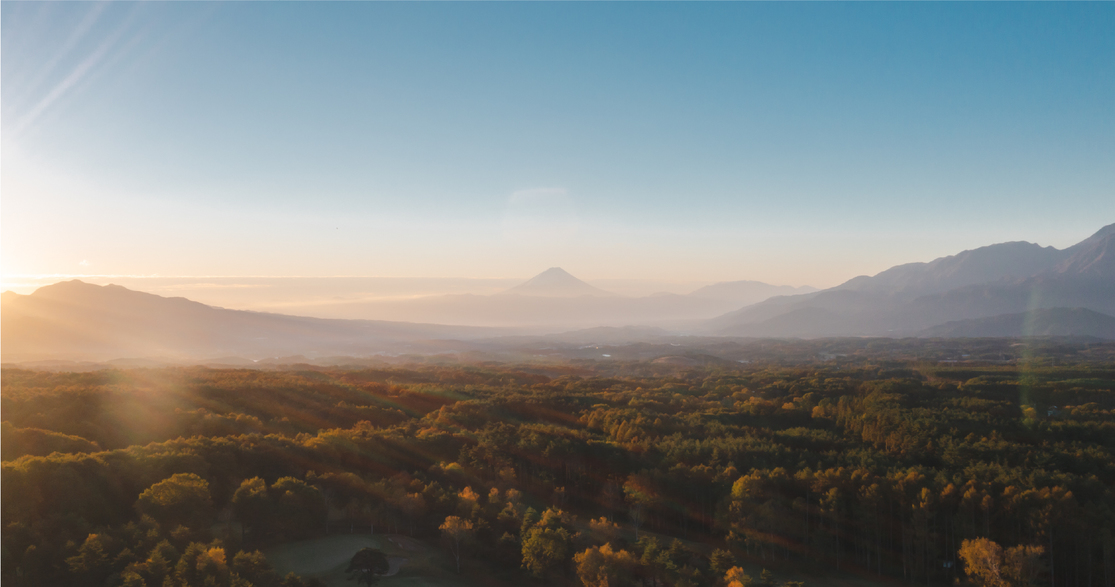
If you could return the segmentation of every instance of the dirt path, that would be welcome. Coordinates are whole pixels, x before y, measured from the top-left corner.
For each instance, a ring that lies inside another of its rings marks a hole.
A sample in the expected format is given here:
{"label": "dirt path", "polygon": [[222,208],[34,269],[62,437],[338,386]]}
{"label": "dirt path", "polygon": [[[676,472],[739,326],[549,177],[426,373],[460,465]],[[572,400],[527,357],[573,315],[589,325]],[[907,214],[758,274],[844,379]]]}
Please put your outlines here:
{"label": "dirt path", "polygon": [[381,576],[392,576],[398,573],[402,567],[409,559],[404,557],[388,557],[389,567],[388,572]]}
{"label": "dirt path", "polygon": [[387,538],[390,541],[400,549],[413,552],[421,550],[421,544],[414,539],[406,536],[394,535]]}

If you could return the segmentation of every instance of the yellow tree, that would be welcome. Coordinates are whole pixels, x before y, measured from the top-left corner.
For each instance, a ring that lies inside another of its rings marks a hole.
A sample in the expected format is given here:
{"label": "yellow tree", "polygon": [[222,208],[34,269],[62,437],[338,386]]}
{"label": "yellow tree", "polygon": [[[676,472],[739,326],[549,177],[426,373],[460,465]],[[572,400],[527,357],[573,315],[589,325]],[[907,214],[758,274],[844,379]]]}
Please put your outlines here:
{"label": "yellow tree", "polygon": [[995,542],[986,538],[977,538],[969,540],[964,540],[959,551],[959,555],[965,566],[965,572],[985,587],[1009,587],[1009,583],[1003,575],[1002,569],[1003,553],[1002,548]]}
{"label": "yellow tree", "polygon": [[449,516],[439,528],[443,536],[449,544],[456,561],[457,568],[457,572],[460,573],[460,561],[461,547],[464,542],[472,537],[474,529],[474,525],[470,520],[466,520],[456,516]]}
{"label": "yellow tree", "polygon": [[1040,546],[1029,546],[1023,545],[1013,546],[1005,550],[992,540],[985,538],[977,538],[973,540],[965,540],[960,547],[960,559],[964,561],[964,569],[972,578],[977,580],[985,587],[1030,587],[1037,582],[1037,576],[1041,569],[1041,556],[1046,550]]}
{"label": "yellow tree", "polygon": [[740,567],[732,567],[725,573],[724,582],[728,587],[750,587],[753,582],[752,578]]}
{"label": "yellow tree", "polygon": [[578,577],[586,587],[617,587],[630,583],[638,563],[633,555],[625,550],[614,551],[609,543],[602,546],[589,548],[575,555],[574,560]]}

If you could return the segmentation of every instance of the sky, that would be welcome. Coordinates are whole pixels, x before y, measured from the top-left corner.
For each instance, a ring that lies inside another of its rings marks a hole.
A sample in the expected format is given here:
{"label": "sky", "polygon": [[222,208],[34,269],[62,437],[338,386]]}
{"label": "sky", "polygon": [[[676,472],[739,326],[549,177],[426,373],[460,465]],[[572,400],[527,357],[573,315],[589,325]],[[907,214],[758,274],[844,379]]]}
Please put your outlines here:
{"label": "sky", "polygon": [[26,3],[6,1],[0,4],[0,273],[5,288],[81,275],[173,278],[235,285],[235,277],[447,279],[458,289],[469,280],[488,288],[557,266],[593,283],[644,283],[646,290],[693,288],[705,283],[749,279],[782,285],[827,287],[901,263],[926,260],[997,242],[1024,240],[1063,249],[1115,220],[1115,3]]}

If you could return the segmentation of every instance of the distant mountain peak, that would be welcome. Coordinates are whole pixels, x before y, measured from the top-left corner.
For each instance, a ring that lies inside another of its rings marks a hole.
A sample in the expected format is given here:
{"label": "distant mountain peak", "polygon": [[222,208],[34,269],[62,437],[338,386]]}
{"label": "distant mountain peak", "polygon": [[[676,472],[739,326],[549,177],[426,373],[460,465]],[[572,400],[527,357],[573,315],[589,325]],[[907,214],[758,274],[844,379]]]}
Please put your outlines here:
{"label": "distant mountain peak", "polygon": [[1107,237],[1111,235],[1115,234],[1115,222],[1102,228],[1084,242],[1086,242],[1089,240],[1099,240]]}
{"label": "distant mountain peak", "polygon": [[1108,281],[1115,280],[1115,224],[1104,227],[1088,239],[1064,250],[1071,255],[1055,268],[1054,273],[1062,275],[1075,275],[1084,277],[1104,279]]}
{"label": "distant mountain peak", "polygon": [[551,297],[577,297],[581,296],[608,297],[614,297],[616,294],[597,288],[575,277],[560,267],[552,267],[519,285],[502,292],[502,295],[517,295]]}
{"label": "distant mountain peak", "polygon": [[534,277],[529,281],[553,281],[555,282],[570,281],[582,282],[560,267],[551,267]]}

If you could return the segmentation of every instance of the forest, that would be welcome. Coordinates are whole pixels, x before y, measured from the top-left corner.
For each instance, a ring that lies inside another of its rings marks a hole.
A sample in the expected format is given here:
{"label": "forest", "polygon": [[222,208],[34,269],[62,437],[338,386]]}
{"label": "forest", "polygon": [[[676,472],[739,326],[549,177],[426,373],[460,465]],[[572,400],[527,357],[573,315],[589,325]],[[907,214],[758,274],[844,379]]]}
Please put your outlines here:
{"label": "forest", "polygon": [[[13,586],[284,587],[323,585],[317,576],[280,573],[265,553],[282,545],[340,534],[389,535],[434,545],[462,585],[726,586],[798,585],[772,578],[792,572],[818,586],[834,575],[880,584],[1083,587],[1115,586],[1115,362],[1106,355],[1058,352],[1056,361],[1039,355],[934,361],[880,350],[798,361],[569,361],[518,364],[429,362],[357,367],[296,365],[264,370],[187,367],[55,372],[4,367],[2,381],[2,581]],[[350,568],[356,582],[391,584],[397,577]]]}

